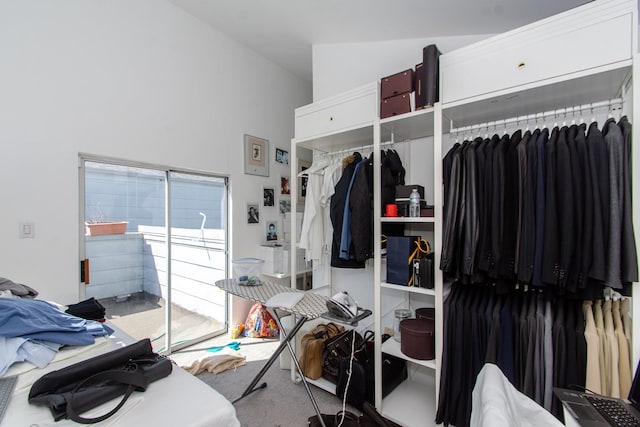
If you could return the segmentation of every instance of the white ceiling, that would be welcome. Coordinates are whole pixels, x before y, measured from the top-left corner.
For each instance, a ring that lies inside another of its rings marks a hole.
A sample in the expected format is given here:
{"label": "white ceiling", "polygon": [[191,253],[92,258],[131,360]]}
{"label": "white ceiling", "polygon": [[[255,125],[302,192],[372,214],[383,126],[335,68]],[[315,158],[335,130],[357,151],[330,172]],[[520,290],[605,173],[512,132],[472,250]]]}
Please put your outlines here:
{"label": "white ceiling", "polygon": [[229,1],[209,0],[171,0],[174,4],[225,34],[306,80],[311,81],[313,44],[367,42],[389,40],[428,38],[438,36],[495,34],[503,32],[587,3],[592,0],[233,0]]}

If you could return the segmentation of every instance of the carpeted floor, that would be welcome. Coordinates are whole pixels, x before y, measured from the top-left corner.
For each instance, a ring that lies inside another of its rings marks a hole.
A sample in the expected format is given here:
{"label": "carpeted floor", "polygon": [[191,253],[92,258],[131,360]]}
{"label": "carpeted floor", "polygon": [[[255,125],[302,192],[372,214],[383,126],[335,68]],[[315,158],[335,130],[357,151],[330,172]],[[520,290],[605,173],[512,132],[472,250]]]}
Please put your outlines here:
{"label": "carpeted floor", "polygon": [[[302,383],[292,383],[290,370],[280,368],[280,364],[277,360],[266,373],[260,383],[267,382],[267,387],[251,394],[235,404],[237,415],[243,427],[306,427],[308,418],[316,413]],[[198,378],[212,387],[232,401],[241,395],[279,344],[279,340],[241,337],[236,339],[240,348],[236,351],[227,346],[232,340],[225,336],[220,336],[197,346],[172,354],[171,358],[184,367],[189,366],[196,360],[219,354],[236,354],[246,357],[246,365],[216,374],[205,372],[197,375]],[[310,384],[311,390],[322,413],[334,414],[342,409],[342,402],[334,395]],[[218,352],[207,352],[206,349],[212,347],[224,347]],[[361,412],[347,404],[347,410],[359,415]]]}
{"label": "carpeted floor", "polygon": [[[289,370],[281,369],[276,362],[267,372],[260,383],[267,382],[267,387],[257,391],[246,397],[235,404],[238,419],[243,427],[303,427],[308,425],[307,419],[316,413],[302,383],[297,384],[291,381]],[[249,362],[235,370],[230,370],[217,374],[213,374],[206,372],[198,375],[197,377],[217,390],[231,401],[239,397],[263,366],[265,360]],[[316,387],[311,385],[311,390],[322,413],[334,414],[342,409],[342,403],[336,396]],[[347,409],[359,415],[359,410],[347,405]]]}

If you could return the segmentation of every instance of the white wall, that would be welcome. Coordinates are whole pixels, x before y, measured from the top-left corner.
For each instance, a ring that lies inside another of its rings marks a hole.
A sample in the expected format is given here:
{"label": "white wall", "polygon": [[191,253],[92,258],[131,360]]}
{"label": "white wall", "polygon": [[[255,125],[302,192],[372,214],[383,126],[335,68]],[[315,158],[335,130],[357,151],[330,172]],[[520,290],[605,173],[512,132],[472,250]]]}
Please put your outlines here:
{"label": "white wall", "polygon": [[[33,286],[46,298],[69,304],[79,298],[79,272],[80,234],[78,152],[229,175],[234,215],[232,242],[233,256],[257,256],[264,233],[264,220],[277,219],[277,209],[261,210],[261,225],[246,226],[246,203],[261,203],[263,186],[272,185],[278,194],[280,176],[288,173],[288,167],[273,162],[275,147],[287,148],[293,135],[293,109],[311,101],[310,85],[193,18],[165,0],[67,0],[63,2],[45,2],[34,0],[0,0],[0,275]],[[243,133],[270,139],[271,173],[269,179],[243,174]],[[18,239],[19,222],[35,222],[35,239]]]}
{"label": "white wall", "polygon": [[422,49],[429,44],[436,44],[441,52],[444,53],[486,38],[492,35],[469,35],[458,36],[359,43],[325,44],[313,44],[313,100],[317,101],[380,79],[415,66],[422,61]]}

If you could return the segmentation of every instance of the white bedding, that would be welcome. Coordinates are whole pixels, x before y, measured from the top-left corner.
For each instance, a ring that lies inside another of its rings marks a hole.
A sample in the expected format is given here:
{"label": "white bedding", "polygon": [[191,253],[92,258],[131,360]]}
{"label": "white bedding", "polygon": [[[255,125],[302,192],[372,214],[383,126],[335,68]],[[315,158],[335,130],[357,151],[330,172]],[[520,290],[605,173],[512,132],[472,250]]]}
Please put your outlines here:
{"label": "white bedding", "polygon": [[[207,385],[181,368],[174,364],[172,373],[167,377],[152,383],[145,392],[134,392],[125,405],[116,415],[95,426],[128,426],[143,427],[147,426],[240,427],[235,409],[229,400]],[[11,367],[6,375],[19,374],[18,382],[9,406],[2,421],[2,425],[11,426],[30,425],[62,427],[79,424],[66,420],[55,422],[48,408],[29,404],[27,399],[32,383],[46,373],[112,350],[118,347],[134,341],[116,328],[116,332],[111,337],[98,339],[94,345],[61,350],[52,363],[44,369],[34,369],[27,363],[17,364]],[[107,412],[118,402],[114,400],[86,414],[88,416],[97,415]]]}

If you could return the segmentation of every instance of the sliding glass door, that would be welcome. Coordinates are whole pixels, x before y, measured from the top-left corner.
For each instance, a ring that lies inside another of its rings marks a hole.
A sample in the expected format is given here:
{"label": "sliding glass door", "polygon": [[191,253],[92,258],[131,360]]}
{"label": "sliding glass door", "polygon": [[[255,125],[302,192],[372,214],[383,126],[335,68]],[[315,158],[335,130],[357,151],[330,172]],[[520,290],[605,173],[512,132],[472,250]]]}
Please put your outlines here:
{"label": "sliding glass door", "polygon": [[225,277],[227,262],[227,215],[228,209],[227,180],[223,177],[104,159],[81,156],[81,209],[85,222],[81,248],[81,259],[88,259],[84,264],[86,281],[81,285],[86,298],[96,298],[105,306],[107,319],[136,339],[151,338],[155,351],[170,352],[225,332],[227,308],[225,294],[215,287],[214,282]]}

